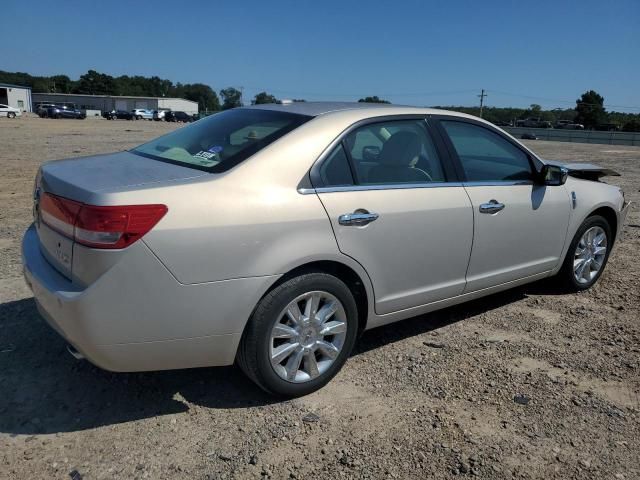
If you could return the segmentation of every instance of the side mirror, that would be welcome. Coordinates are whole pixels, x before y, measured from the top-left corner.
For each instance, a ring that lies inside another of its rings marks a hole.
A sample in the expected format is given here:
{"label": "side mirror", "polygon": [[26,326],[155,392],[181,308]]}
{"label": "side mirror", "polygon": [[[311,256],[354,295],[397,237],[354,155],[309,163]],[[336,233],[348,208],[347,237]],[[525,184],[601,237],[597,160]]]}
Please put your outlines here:
{"label": "side mirror", "polygon": [[540,173],[540,178],[543,184],[551,186],[557,186],[565,184],[567,179],[568,173],[568,169],[557,165],[545,164]]}

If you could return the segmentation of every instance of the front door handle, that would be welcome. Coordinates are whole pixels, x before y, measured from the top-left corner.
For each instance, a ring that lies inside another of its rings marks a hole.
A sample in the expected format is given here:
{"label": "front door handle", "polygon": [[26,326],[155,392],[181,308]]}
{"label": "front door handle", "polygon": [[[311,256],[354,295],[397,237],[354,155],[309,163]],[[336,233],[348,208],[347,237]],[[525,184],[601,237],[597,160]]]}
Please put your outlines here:
{"label": "front door handle", "polygon": [[340,225],[347,226],[363,226],[368,224],[378,219],[379,215],[376,213],[371,213],[364,209],[359,209],[351,213],[344,214],[339,216],[338,220]]}
{"label": "front door handle", "polygon": [[487,203],[481,204],[479,208],[480,213],[484,213],[493,214],[499,212],[505,208],[505,204],[501,203],[494,199],[492,199]]}

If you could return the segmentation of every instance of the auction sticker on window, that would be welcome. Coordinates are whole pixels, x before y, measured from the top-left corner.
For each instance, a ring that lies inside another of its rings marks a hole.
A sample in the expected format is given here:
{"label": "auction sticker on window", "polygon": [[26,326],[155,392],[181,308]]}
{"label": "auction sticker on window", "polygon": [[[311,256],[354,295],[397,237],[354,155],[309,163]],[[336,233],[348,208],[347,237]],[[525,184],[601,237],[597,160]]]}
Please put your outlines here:
{"label": "auction sticker on window", "polygon": [[197,164],[204,166],[213,166],[219,162],[215,159],[216,153],[209,152],[205,151],[201,151],[193,155],[193,157],[196,161]]}

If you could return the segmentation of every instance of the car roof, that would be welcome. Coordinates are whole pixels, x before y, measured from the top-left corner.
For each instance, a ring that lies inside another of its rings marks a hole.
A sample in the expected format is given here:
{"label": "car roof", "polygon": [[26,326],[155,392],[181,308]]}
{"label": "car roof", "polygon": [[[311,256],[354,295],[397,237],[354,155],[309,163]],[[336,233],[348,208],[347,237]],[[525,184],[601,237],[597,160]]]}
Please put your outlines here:
{"label": "car roof", "polygon": [[469,116],[461,113],[424,107],[404,106],[389,104],[357,102],[290,102],[292,103],[272,104],[264,104],[248,106],[242,108],[273,110],[278,111],[284,111],[313,117],[328,114],[353,110],[361,111],[363,117],[384,115],[386,113],[395,115],[404,114],[442,114],[465,117]]}

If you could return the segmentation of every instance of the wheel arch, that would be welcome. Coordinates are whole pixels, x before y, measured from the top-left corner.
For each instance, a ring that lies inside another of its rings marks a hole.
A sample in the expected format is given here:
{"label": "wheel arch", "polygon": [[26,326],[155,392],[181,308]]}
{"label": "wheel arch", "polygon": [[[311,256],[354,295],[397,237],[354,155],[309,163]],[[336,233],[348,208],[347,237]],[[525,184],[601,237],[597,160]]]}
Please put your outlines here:
{"label": "wheel arch", "polygon": [[345,263],[334,260],[315,260],[297,266],[292,268],[281,276],[265,291],[260,300],[275,288],[292,278],[306,273],[317,272],[327,273],[334,276],[344,282],[350,290],[353,295],[357,306],[358,314],[358,332],[361,333],[366,329],[369,314],[372,310],[372,306],[373,296],[368,277],[365,272],[358,273],[355,269]]}
{"label": "wheel arch", "polygon": [[608,206],[600,206],[594,210],[589,213],[585,218],[585,220],[590,217],[595,216],[602,216],[609,224],[611,229],[612,237],[612,245],[615,244],[618,224],[618,218],[616,212],[612,207]]}

